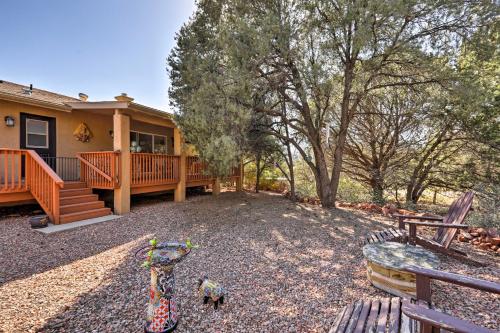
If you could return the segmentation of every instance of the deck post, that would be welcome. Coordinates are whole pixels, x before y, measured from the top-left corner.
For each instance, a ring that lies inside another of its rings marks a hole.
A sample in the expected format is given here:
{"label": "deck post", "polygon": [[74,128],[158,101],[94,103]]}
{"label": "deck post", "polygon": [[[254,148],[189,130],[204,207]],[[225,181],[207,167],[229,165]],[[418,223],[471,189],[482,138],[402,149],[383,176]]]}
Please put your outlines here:
{"label": "deck post", "polygon": [[219,195],[221,190],[221,187],[220,178],[218,177],[214,179],[212,187],[212,194],[215,195]]}
{"label": "deck post", "polygon": [[179,178],[178,182],[174,191],[174,202],[181,202],[185,200],[186,192],[186,153],[183,147],[182,136],[180,131],[178,128],[174,128],[174,155],[179,156]]}
{"label": "deck post", "polygon": [[244,166],[242,161],[240,161],[239,170],[239,176],[236,180],[236,191],[239,192],[243,191],[244,170]]}
{"label": "deck post", "polygon": [[114,150],[121,152],[120,164],[119,187],[114,190],[114,210],[115,214],[124,214],[130,212],[130,131],[130,120],[129,116],[124,114],[119,110],[115,110],[113,118],[113,142]]}

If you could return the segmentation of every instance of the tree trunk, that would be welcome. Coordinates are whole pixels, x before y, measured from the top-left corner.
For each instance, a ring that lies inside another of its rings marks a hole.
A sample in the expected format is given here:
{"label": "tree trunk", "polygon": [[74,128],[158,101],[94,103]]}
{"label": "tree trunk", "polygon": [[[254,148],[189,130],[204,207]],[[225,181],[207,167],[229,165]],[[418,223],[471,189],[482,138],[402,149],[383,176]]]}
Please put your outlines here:
{"label": "tree trunk", "polygon": [[433,196],[433,203],[435,206],[437,199],[436,201],[437,197],[437,191],[434,191]]}
{"label": "tree trunk", "polygon": [[354,64],[349,61],[346,65],[344,72],[344,86],[343,97],[341,107],[340,127],[334,152],[334,158],[331,181],[329,185],[330,191],[330,196],[328,204],[329,207],[335,207],[335,202],[337,198],[338,190],[340,179],[344,149],[346,142],[351,115],[351,104],[350,106],[352,82],[354,75]]}
{"label": "tree trunk", "polygon": [[[291,149],[289,131],[288,124],[284,121],[285,127],[285,133],[287,141],[286,140],[287,156],[288,156],[287,161],[287,165],[289,169],[289,174],[290,194],[290,198],[295,201],[295,185],[294,170],[294,166],[293,157]],[[283,117],[286,118],[286,105],[284,101],[283,101],[282,105],[282,109]]]}
{"label": "tree trunk", "polygon": [[382,184],[377,183],[372,186],[373,193],[372,196],[373,203],[374,202],[378,204],[383,205],[385,202],[383,195],[383,187],[380,185]]}
{"label": "tree trunk", "polygon": [[425,189],[422,184],[415,184],[412,187],[410,183],[407,188],[406,199],[406,203],[417,204],[422,194]]}
{"label": "tree trunk", "polygon": [[259,193],[260,182],[261,170],[260,166],[261,162],[261,159],[260,154],[257,154],[256,157],[256,177],[255,192],[258,193]]}
{"label": "tree trunk", "polygon": [[332,199],[330,183],[328,172],[326,169],[317,168],[315,174],[316,186],[317,194],[320,199],[322,206],[328,208],[335,208],[335,201]]}
{"label": "tree trunk", "polygon": [[372,171],[371,179],[372,195],[372,201],[378,204],[384,204],[385,202],[383,194],[384,194],[383,181],[381,173],[379,170],[376,169]]}

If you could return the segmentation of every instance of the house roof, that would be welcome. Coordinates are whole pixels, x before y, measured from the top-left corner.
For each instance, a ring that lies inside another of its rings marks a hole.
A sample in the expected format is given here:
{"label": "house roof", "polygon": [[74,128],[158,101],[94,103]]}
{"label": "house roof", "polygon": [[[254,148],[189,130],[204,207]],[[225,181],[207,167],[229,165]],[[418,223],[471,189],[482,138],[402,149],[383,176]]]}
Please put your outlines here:
{"label": "house roof", "polygon": [[13,99],[19,101],[25,101],[35,103],[45,104],[52,105],[56,107],[58,106],[64,109],[68,109],[67,102],[71,102],[78,101],[79,99],[55,93],[33,87],[30,91],[30,87],[7,81],[0,80],[0,97],[7,97],[7,99]]}
{"label": "house roof", "polygon": [[22,85],[4,80],[0,80],[0,99],[4,99],[34,105],[38,105],[63,111],[70,111],[74,109],[84,110],[95,109],[128,109],[155,116],[171,119],[172,115],[168,112],[136,103],[119,101],[83,101],[77,98],[72,97],[40,89],[33,87]]}

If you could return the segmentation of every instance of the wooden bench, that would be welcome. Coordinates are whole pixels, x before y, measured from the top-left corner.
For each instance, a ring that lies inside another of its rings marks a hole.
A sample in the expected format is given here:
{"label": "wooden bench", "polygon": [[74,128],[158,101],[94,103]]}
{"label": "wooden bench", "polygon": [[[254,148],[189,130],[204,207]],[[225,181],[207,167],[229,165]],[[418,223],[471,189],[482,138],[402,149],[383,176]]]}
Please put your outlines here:
{"label": "wooden bench", "polygon": [[438,280],[493,293],[500,294],[500,284],[437,270],[414,267],[407,267],[405,270],[416,275],[417,292],[415,299],[394,297],[372,300],[359,300],[348,305],[337,315],[329,332],[334,333],[370,333],[374,332],[389,333],[419,333],[446,332],[471,333],[493,333],[497,332],[437,311],[431,307],[431,280]]}
{"label": "wooden bench", "polygon": [[397,242],[406,243],[407,237],[408,237],[406,231],[403,229],[389,228],[381,231],[373,232],[364,237],[363,244],[379,243],[381,242],[392,241]]}

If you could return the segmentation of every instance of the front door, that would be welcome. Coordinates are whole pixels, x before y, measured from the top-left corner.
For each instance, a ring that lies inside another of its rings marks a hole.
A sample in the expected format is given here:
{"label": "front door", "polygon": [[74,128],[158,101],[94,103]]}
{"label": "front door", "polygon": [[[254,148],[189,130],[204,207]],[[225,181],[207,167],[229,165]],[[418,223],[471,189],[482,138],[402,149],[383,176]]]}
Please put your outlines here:
{"label": "front door", "polygon": [[56,170],[56,119],[54,118],[24,113],[20,113],[20,148],[34,150],[50,165],[53,170]]}

